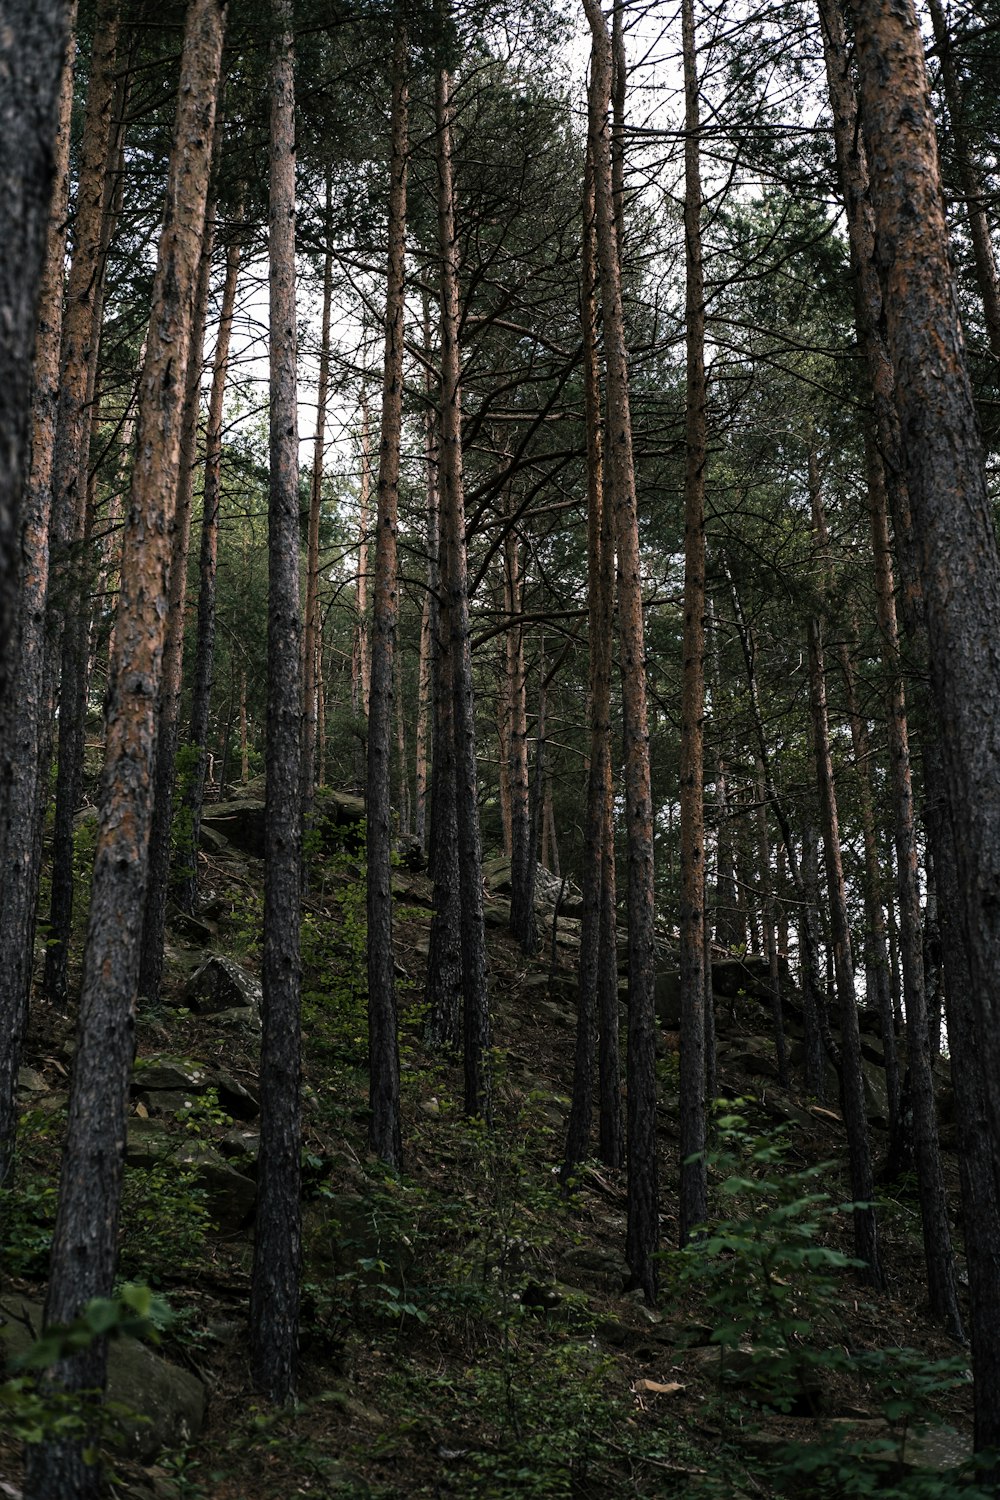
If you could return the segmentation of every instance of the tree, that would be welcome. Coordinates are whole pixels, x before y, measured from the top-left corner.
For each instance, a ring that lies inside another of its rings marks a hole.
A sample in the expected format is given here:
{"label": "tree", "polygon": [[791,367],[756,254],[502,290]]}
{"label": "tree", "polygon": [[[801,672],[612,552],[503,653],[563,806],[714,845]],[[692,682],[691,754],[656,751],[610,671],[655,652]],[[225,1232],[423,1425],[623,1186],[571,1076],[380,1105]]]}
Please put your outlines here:
{"label": "tree", "polygon": [[[46,1311],[48,1323],[70,1323],[91,1297],[111,1297],[114,1282],[127,1096],[133,1057],[135,1006],[152,800],[156,705],[166,621],[171,512],[178,479],[186,368],[190,352],[196,282],[205,215],[212,138],[222,50],[224,7],[219,0],[193,0],[186,21],[177,112],[140,401],[138,444],[124,545],[116,650],[78,1028]],[[32,1449],[26,1491],[32,1500],[73,1500],[98,1493],[99,1472],[84,1462],[79,1445],[53,1441]],[[104,1386],[106,1344],[102,1340],[58,1366],[59,1382],[70,1389]]]}
{"label": "tree", "polygon": [[251,1360],[255,1387],[274,1403],[286,1403],[294,1393],[297,1361],[300,1257],[301,1047],[300,995],[302,670],[299,601],[299,519],[296,355],[294,43],[291,0],[271,0],[271,19],[268,255],[270,284],[270,460],[268,550],[268,651],[263,980],[263,1028],[261,1052],[261,1137],[251,1302]]}

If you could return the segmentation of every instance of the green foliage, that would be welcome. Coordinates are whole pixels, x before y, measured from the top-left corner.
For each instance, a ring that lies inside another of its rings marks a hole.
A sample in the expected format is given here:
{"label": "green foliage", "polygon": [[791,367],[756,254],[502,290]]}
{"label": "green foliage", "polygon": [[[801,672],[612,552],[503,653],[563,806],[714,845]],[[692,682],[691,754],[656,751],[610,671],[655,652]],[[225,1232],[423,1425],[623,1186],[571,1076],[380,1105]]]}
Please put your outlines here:
{"label": "green foliage", "polygon": [[200,747],[193,744],[185,744],[179,747],[175,759],[175,775],[171,831],[171,842],[174,852],[180,854],[190,854],[194,846],[194,831],[191,810],[188,804],[188,798],[196,777],[201,755]]}
{"label": "green foliage", "polygon": [[123,1186],[120,1264],[124,1274],[139,1275],[154,1283],[175,1280],[196,1269],[200,1263],[206,1236],[212,1226],[205,1192],[198,1184],[197,1168],[165,1157],[148,1168],[126,1166]]}
{"label": "green foliage", "polygon": [[[968,1379],[965,1361],[957,1358],[931,1362],[914,1350],[851,1350],[843,1342],[842,1277],[860,1263],[836,1248],[835,1239],[854,1205],[836,1203],[822,1185],[830,1165],[794,1168],[787,1133],[753,1134],[743,1116],[731,1113],[718,1121],[720,1148],[709,1160],[719,1177],[718,1198],[731,1212],[709,1223],[703,1236],[674,1258],[680,1282],[704,1300],[713,1321],[712,1342],[720,1346],[720,1399],[731,1401],[736,1394],[748,1405],[819,1416],[824,1392],[837,1379],[859,1383],[867,1401],[875,1401],[886,1424],[884,1436],[857,1441],[834,1426],[825,1438],[787,1445],[771,1455],[767,1473],[779,1493],[835,1498],[875,1494],[930,1500],[981,1492],[967,1489],[968,1475],[902,1471],[907,1436],[916,1424],[933,1421],[935,1399]],[[739,1389],[726,1377],[736,1367]],[[722,1495],[709,1479],[705,1492]]]}

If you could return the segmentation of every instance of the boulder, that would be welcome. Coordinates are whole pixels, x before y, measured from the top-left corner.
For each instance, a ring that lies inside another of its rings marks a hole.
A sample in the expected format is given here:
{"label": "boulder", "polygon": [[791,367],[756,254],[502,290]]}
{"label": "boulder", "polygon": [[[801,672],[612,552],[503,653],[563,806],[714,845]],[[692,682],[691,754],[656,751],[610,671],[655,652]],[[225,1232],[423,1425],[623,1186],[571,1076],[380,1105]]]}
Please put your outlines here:
{"label": "boulder", "polygon": [[237,1171],[208,1143],[196,1139],[180,1144],[171,1154],[171,1159],[196,1171],[196,1186],[205,1191],[206,1206],[213,1222],[223,1231],[235,1231],[244,1228],[254,1211],[257,1193],[256,1185],[252,1179]]}
{"label": "boulder", "polygon": [[621,1292],[631,1278],[630,1269],[620,1255],[591,1246],[582,1245],[571,1247],[563,1256],[560,1271],[561,1279],[575,1287],[581,1280],[586,1284],[595,1285],[606,1291]]}
{"label": "boulder", "polygon": [[231,845],[237,849],[258,858],[264,858],[264,838],[265,804],[263,800],[250,797],[216,804],[203,813],[202,822],[204,826],[217,831]]}
{"label": "boulder", "polygon": [[204,1065],[183,1059],[159,1056],[137,1059],[133,1073],[132,1092],[141,1091],[145,1093],[167,1091],[185,1094],[189,1097],[204,1094],[213,1085],[209,1071]]}
{"label": "boulder", "polygon": [[45,1079],[40,1072],[28,1066],[21,1066],[18,1071],[17,1085],[18,1091],[24,1094],[38,1095],[47,1093],[49,1087]]}
{"label": "boulder", "polygon": [[259,981],[233,960],[223,955],[213,954],[203,961],[187,981],[183,993],[186,1004],[197,1014],[208,1015],[240,1008],[250,1008],[260,1013],[262,1002],[262,990]]}
{"label": "boulder", "polygon": [[[120,1409],[116,1414],[124,1455],[140,1463],[152,1460],[162,1449],[183,1447],[199,1434],[204,1420],[206,1400],[204,1384],[188,1371],[172,1364],[146,1345],[131,1338],[111,1339],[108,1349],[108,1400]],[[12,1296],[0,1300],[0,1336],[7,1359],[26,1354],[43,1328],[43,1307],[20,1297]]]}
{"label": "boulder", "polygon": [[204,946],[214,941],[218,935],[215,925],[201,916],[190,913],[172,903],[168,908],[166,920],[168,927],[174,932]]}

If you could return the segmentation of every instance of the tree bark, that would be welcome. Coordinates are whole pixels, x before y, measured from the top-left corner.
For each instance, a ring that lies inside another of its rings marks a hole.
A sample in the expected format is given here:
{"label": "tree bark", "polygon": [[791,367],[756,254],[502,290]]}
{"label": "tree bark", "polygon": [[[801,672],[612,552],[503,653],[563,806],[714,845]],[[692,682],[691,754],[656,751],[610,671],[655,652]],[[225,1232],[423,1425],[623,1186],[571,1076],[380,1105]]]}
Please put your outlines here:
{"label": "tree bark", "polygon": [[292,0],[272,0],[273,37],[269,74],[270,110],[268,247],[270,282],[270,461],[268,573],[268,662],[263,959],[263,1028],[261,1052],[261,1133],[251,1298],[251,1366],[255,1388],[276,1405],[291,1400],[296,1386],[300,1257],[301,1047],[300,1024],[301,756],[302,706],[296,351],[294,49]]}
{"label": "tree bark", "polygon": [[81,801],[85,724],[86,626],[89,611],[84,604],[86,581],[85,536],[89,425],[88,399],[92,361],[100,335],[102,225],[106,203],[105,184],[113,117],[114,67],[120,19],[119,0],[100,0],[94,22],[94,41],[81,148],[72,260],[67,283],[63,322],[63,350],[53,471],[50,601],[56,624],[51,648],[53,677],[59,660],[58,760],[51,868],[50,937],[46,948],[45,991],[57,1003],[65,1002],[74,890],[73,859],[73,818]]}
{"label": "tree bark", "polygon": [[463,1046],[466,1113],[491,1121],[492,1109],[489,1070],[490,1025],[482,896],[482,862],[478,812],[475,728],[462,453],[459,272],[452,157],[453,81],[446,69],[440,69],[437,81],[438,238],[441,257],[441,428],[440,459],[442,531],[448,550],[448,578],[454,725],[456,809],[461,916],[463,999]]}
{"label": "tree bark", "polygon": [[[114,673],[77,1039],[45,1321],[70,1322],[91,1297],[112,1295],[117,1252],[117,1226],[125,1142],[126,1107],[134,1047],[134,1015],[151,806],[156,704],[166,623],[171,514],[179,467],[183,400],[210,167],[210,154],[221,60],[224,10],[217,0],[193,0],[186,22],[176,123],[169,167],[164,227],[160,241],[139,416],[139,435],[125,538]],[[65,1500],[97,1493],[98,1471],[84,1464],[78,1444],[52,1442],[30,1451],[26,1492],[33,1500]],[[106,1346],[100,1341],[58,1367],[59,1383],[71,1389],[104,1386]]]}
{"label": "tree bark", "polygon": [[371,1149],[385,1162],[398,1170],[402,1159],[399,1105],[399,1061],[392,924],[391,860],[391,797],[393,672],[398,612],[397,541],[402,419],[405,301],[406,202],[408,138],[408,45],[405,27],[397,20],[393,61],[385,344],[376,521],[376,542],[367,751],[367,942]]}
{"label": "tree bark", "polygon": [[520,538],[512,526],[505,537],[504,548],[510,605],[510,622],[507,632],[507,680],[510,704],[509,763],[511,841],[511,889],[510,932],[526,955],[534,955],[539,946],[534,900],[534,871],[532,849],[526,677],[523,613],[523,581],[520,564]]}
{"label": "tree bark", "polygon": [[685,575],[683,617],[680,757],[680,858],[681,870],[679,971],[681,1000],[679,1233],[682,1246],[707,1218],[705,1075],[705,991],[704,932],[705,910],[704,764],[705,610],[705,475],[707,435],[705,357],[705,297],[702,259],[699,91],[693,0],[682,0],[682,24],[685,89],[685,193],[684,208],[686,275]]}
{"label": "tree bark", "polygon": [[[7,717],[0,687],[0,730],[4,735],[0,767],[0,1027],[0,1186],[10,1171],[17,1116],[16,1089],[21,1050],[28,1013],[41,856],[43,742],[45,738],[45,620],[48,585],[52,462],[58,401],[73,85],[73,45],[71,40],[63,62],[57,102],[52,164],[53,184],[46,245],[38,298],[31,403],[30,460],[20,507],[22,575],[16,618],[0,639],[18,639],[19,653],[9,670],[10,702],[17,709]],[[51,16],[37,24],[51,26],[50,45],[59,41]],[[5,441],[19,441],[14,427],[4,427]],[[6,100],[0,99],[0,120],[10,121]],[[0,345],[0,357],[5,367],[13,352]],[[68,19],[72,38],[77,6],[71,5]],[[11,299],[0,286],[0,305],[12,307]],[[12,317],[6,325],[12,331],[17,325]],[[0,197],[0,215],[5,215],[4,200]]]}
{"label": "tree bark", "polygon": [[314,798],[318,709],[317,662],[317,642],[319,631],[319,540],[322,499],[331,348],[330,339],[333,282],[332,211],[332,168],[328,166],[326,178],[325,215],[325,238],[319,369],[318,376],[316,431],[313,454],[307,551],[304,644],[303,816],[308,819]]}
{"label": "tree bark", "polygon": [[592,61],[588,127],[594,150],[596,234],[604,329],[608,418],[608,488],[613,512],[619,564],[619,628],[621,652],[628,870],[629,954],[629,1003],[627,1075],[628,1220],[626,1254],[633,1276],[649,1302],[656,1298],[655,1256],[659,1237],[658,1176],[656,1150],[656,1114],[654,976],[655,970],[653,834],[641,573],[620,264],[614,214],[608,114],[612,76],[611,42],[598,0],[583,0],[592,35]]}
{"label": "tree bark", "polygon": [[[241,237],[237,231],[228,243],[206,425],[205,458],[199,560],[199,586],[190,719],[189,742],[198,754],[181,800],[181,822],[185,825],[186,845],[178,862],[178,894],[184,908],[193,912],[197,897],[197,863],[208,754],[207,750],[215,658],[216,612],[216,580],[220,510],[223,408],[242,249]],[[245,710],[245,695],[240,701]]]}

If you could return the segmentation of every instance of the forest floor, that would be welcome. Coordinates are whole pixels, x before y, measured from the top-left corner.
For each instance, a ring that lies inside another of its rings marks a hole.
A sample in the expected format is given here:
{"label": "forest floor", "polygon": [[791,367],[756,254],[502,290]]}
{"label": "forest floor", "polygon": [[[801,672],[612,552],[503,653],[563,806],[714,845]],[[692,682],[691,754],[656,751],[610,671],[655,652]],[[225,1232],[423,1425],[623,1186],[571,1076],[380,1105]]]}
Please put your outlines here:
{"label": "forest floor", "polygon": [[[751,993],[718,1000],[719,1094],[728,1102],[711,1155],[714,1225],[699,1246],[676,1252],[677,1037],[664,1031],[659,1060],[663,1243],[660,1306],[651,1310],[627,1284],[624,1175],[591,1163],[567,1200],[557,1184],[573,1065],[575,923],[564,919],[551,960],[552,907],[540,907],[546,952],[528,961],[506,933],[503,899],[487,902],[494,1032],[495,1126],[491,1133],[462,1116],[460,1066],[425,1051],[421,998],[430,916],[427,878],[400,870],[395,928],[401,1011],[404,1173],[390,1175],[368,1156],[363,881],[356,851],[337,849],[313,860],[304,929],[305,1204],[301,1379],[295,1407],[275,1414],[251,1393],[247,1362],[258,1034],[250,1006],[199,1014],[189,981],[208,954],[226,954],[251,974],[258,957],[262,866],[219,834],[203,866],[204,903],[197,920],[174,915],[162,1004],[141,1011],[122,1239],[122,1278],[151,1284],[173,1310],[158,1353],[201,1381],[207,1400],[204,1423],[187,1444],[136,1461],[113,1453],[111,1493],[139,1500],[285,1500],[289,1496],[390,1497],[827,1496],[894,1495],[935,1500],[976,1493],[959,1467],[971,1452],[968,1358],[928,1317],[916,1196],[910,1179],[879,1189],[888,1292],[875,1297],[851,1264],[845,1134],[837,1109],[778,1088],[766,1011]],[[42,1302],[74,1020],[38,1004],[33,1015],[22,1080],[25,1111],[18,1183],[5,1204],[0,1285],[9,1336],[16,1310]],[[0,1429],[0,1495],[18,1494],[19,1446]],[[952,1203],[957,1205],[957,1159],[945,1152]],[[886,1148],[873,1104],[876,1149]]]}

